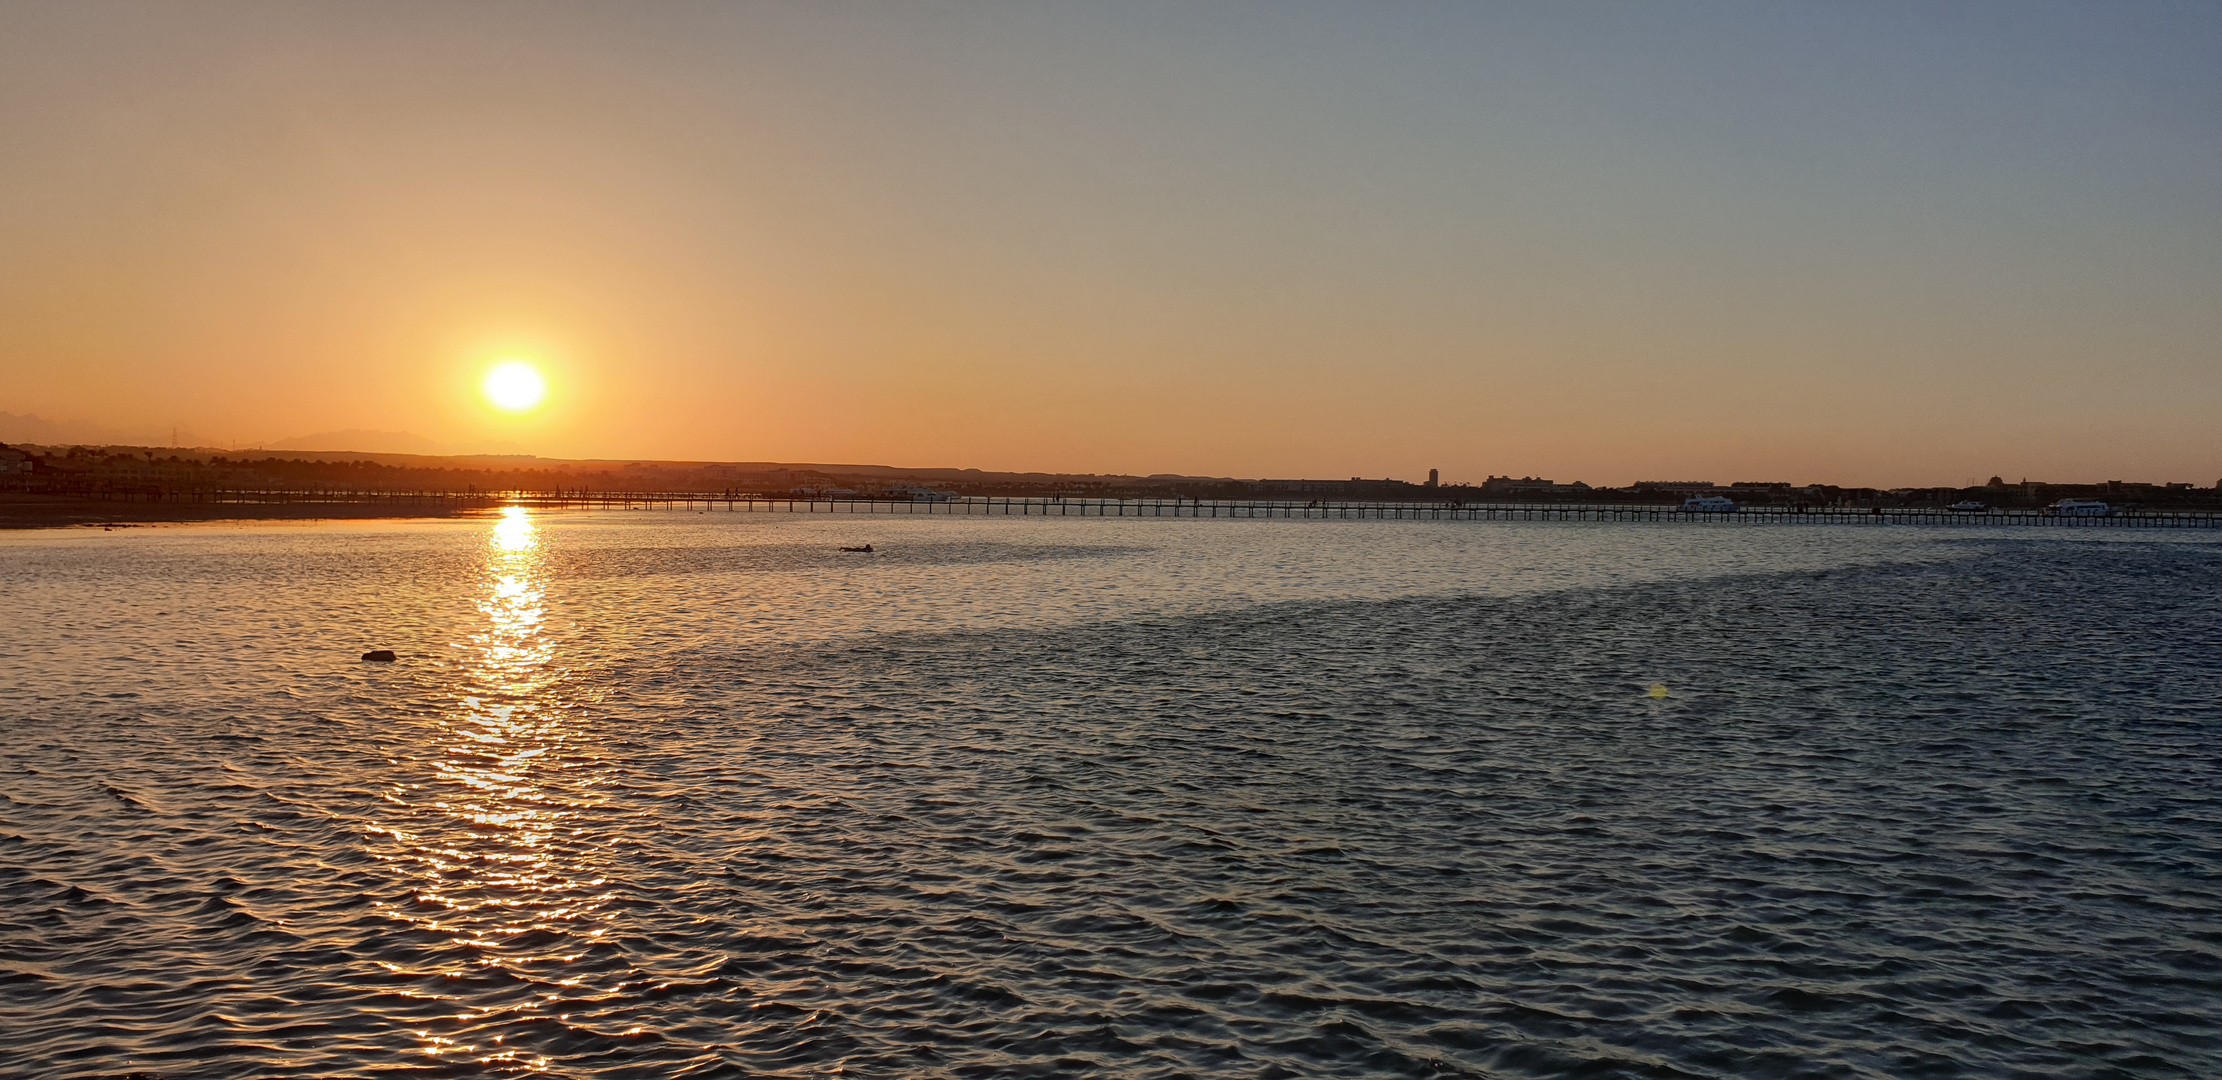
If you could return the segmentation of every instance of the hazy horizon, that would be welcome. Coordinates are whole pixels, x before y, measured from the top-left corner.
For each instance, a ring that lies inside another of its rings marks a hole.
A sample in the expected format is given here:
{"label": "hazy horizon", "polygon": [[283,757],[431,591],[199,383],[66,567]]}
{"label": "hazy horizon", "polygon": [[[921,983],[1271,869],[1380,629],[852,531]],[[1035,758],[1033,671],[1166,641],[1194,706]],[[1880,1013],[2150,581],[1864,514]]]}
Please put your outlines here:
{"label": "hazy horizon", "polygon": [[[383,457],[408,456],[461,459],[526,457],[553,462],[616,461],[727,464],[770,464],[784,467],[897,469],[929,471],[969,471],[996,474],[1025,474],[1129,476],[1175,476],[1245,480],[1276,479],[1344,480],[1345,475],[1331,471],[1309,475],[1148,472],[1112,468],[1086,472],[1024,468],[986,468],[964,462],[715,458],[653,458],[640,455],[605,455],[574,458],[532,454],[517,445],[490,444],[474,448],[439,444],[408,432],[345,431],[320,433],[250,444],[226,444],[199,438],[198,433],[182,433],[176,441],[136,440],[80,424],[51,424],[37,418],[0,413],[0,445],[74,445],[241,454],[354,453]],[[1641,481],[1706,479],[1724,484],[1761,481],[1805,484],[1799,477],[1735,474],[1733,481],[1726,477],[1646,476],[1597,481],[1590,477],[1569,475],[1543,477],[1562,483],[1584,481],[1598,487],[1623,487]],[[1989,478],[1969,476],[1956,481],[1931,484],[1898,483],[1886,477],[1837,482],[1837,486],[1881,489],[1982,486]],[[2006,483],[2095,484],[2107,481],[2180,482],[2140,476],[2016,476]],[[1418,483],[1427,470],[1423,468],[1348,479],[1390,479]],[[1441,475],[1442,485],[1478,484],[1498,474],[1468,475]],[[44,438],[15,433],[33,430],[24,421],[42,425],[49,433]]]}
{"label": "hazy horizon", "polygon": [[[1600,483],[1687,476],[1884,486],[1953,485],[1989,477],[2213,483],[2222,473],[2222,110],[2222,9],[2199,4],[1683,5],[935,4],[224,4],[55,3],[0,8],[0,414],[106,432],[188,432],[222,446],[357,432],[566,458],[859,462],[1019,471],[1279,477],[1535,475]],[[511,415],[487,407],[476,386],[493,362],[518,356],[546,372],[546,401]]]}

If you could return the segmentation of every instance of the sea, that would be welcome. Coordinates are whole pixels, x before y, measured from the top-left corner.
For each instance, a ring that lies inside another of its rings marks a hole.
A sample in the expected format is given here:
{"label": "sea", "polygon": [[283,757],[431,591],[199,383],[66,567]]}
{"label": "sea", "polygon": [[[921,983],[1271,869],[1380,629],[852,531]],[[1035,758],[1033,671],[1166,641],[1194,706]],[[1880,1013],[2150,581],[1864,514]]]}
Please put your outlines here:
{"label": "sea", "polygon": [[472,519],[55,529],[0,534],[0,1077],[2222,1077],[2222,534],[2084,529],[1484,522],[930,517],[512,509]]}

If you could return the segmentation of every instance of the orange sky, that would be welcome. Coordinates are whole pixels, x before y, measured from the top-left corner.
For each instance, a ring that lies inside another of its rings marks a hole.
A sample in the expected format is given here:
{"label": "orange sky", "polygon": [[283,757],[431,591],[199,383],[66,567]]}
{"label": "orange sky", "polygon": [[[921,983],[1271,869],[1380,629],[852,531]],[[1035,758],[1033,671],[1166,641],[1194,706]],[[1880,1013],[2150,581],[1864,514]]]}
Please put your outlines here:
{"label": "orange sky", "polygon": [[[1459,5],[1028,5],[100,4],[13,5],[0,12],[0,411],[115,432],[185,432],[241,445],[346,429],[411,433],[455,450],[1281,477],[1540,475],[1610,484],[1648,478],[1902,484],[2027,477],[2215,482],[2222,468],[2222,140],[2215,8],[2159,6],[1792,9],[1781,5],[1551,6],[1477,13]],[[547,406],[525,418],[498,416],[475,390],[488,365],[512,354],[537,359],[551,380]]]}

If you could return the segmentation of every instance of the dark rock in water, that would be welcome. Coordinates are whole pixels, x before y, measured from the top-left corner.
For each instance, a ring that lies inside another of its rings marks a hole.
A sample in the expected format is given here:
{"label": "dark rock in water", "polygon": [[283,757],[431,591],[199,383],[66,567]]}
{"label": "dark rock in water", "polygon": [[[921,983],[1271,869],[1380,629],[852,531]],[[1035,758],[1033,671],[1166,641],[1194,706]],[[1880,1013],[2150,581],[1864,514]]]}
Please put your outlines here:
{"label": "dark rock in water", "polygon": [[398,658],[393,650],[374,650],[362,654],[361,660],[372,662],[395,662]]}

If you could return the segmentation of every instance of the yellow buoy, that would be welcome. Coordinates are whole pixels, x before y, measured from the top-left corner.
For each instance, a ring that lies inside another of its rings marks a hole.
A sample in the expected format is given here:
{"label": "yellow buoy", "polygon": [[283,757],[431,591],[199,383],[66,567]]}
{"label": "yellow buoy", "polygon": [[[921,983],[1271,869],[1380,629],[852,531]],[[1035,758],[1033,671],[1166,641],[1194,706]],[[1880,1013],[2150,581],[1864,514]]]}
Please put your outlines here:
{"label": "yellow buoy", "polygon": [[1666,687],[1662,684],[1654,684],[1649,687],[1648,696],[1653,699],[1664,699],[1668,697],[1669,693]]}

